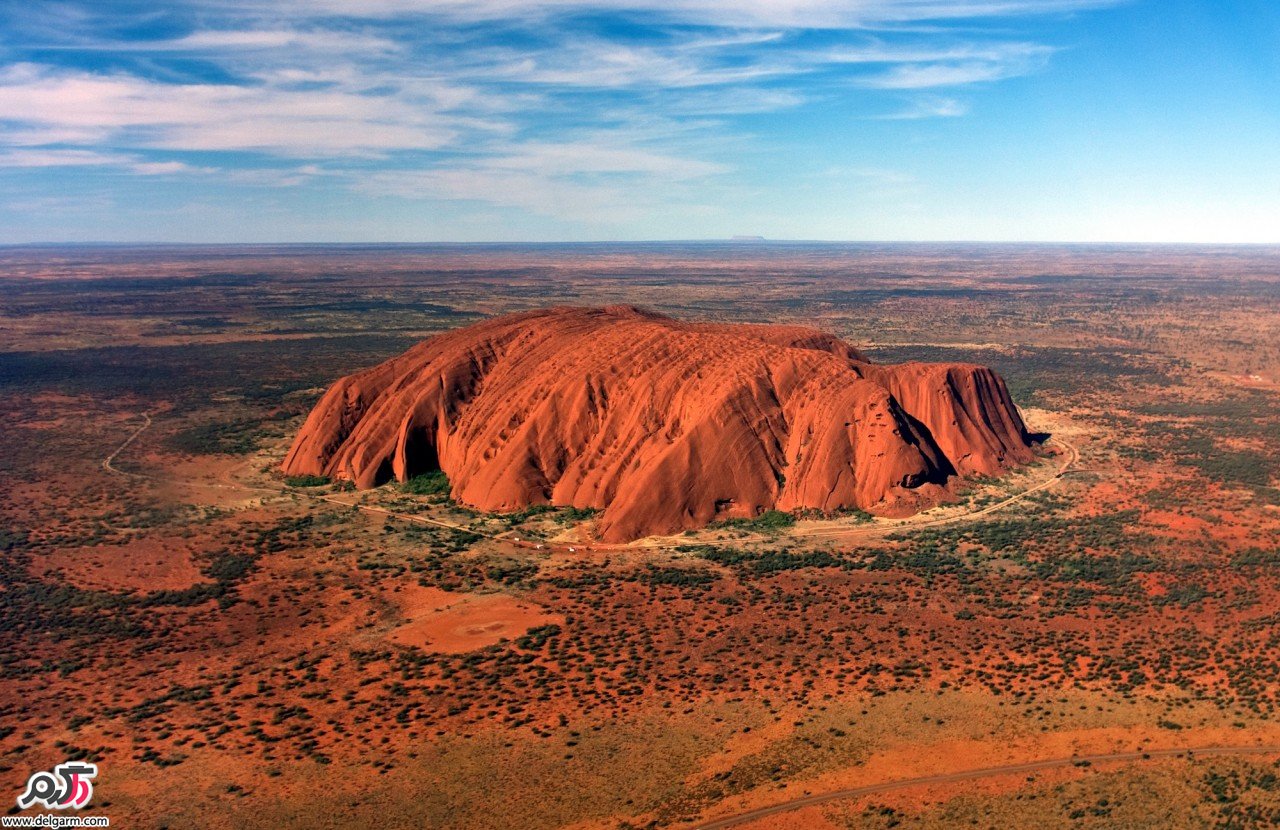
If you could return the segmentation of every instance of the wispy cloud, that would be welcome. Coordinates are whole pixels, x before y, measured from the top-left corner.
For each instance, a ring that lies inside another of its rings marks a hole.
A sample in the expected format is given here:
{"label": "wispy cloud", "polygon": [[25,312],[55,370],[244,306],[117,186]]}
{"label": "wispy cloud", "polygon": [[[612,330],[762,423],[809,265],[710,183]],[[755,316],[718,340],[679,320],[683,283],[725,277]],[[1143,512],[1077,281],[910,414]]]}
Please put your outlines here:
{"label": "wispy cloud", "polygon": [[911,101],[906,107],[887,114],[872,116],[878,120],[915,120],[937,118],[956,118],[968,114],[970,108],[968,103],[951,97],[925,96]]}
{"label": "wispy cloud", "polygon": [[567,0],[182,0],[162,10],[124,4],[124,11],[73,1],[7,10],[0,46],[11,59],[0,65],[0,168],[105,168],[143,176],[216,177],[229,185],[338,186],[380,195],[480,202],[558,216],[619,218],[659,207],[643,194],[680,191],[695,181],[722,187],[737,173],[737,149],[752,138],[748,118],[834,102],[865,118],[889,121],[962,117],[970,111],[962,90],[1037,71],[1052,59],[1056,47],[1009,33],[1009,19],[1071,14],[1112,4],[1114,0]]}
{"label": "wispy cloud", "polygon": [[301,49],[330,53],[363,53],[394,52],[399,50],[400,44],[391,39],[350,31],[340,31],[281,29],[263,29],[259,30],[214,30],[198,31],[179,38],[136,44],[134,48],[149,51],[186,51],[220,53],[230,50],[248,50]]}
{"label": "wispy cloud", "polygon": [[1008,44],[1001,48],[986,49],[984,53],[961,57],[947,56],[936,60],[903,62],[892,66],[881,73],[864,79],[865,86],[881,89],[922,89],[938,87],[952,87],[991,82],[1027,74],[1043,67],[1054,52],[1053,48],[1032,44]]}
{"label": "wispy cloud", "polygon": [[[125,74],[106,75],[21,63],[0,71],[0,118],[22,125],[17,138],[26,145],[38,143],[43,132],[47,143],[65,142],[70,134],[79,139],[155,149],[191,151],[258,151],[301,156],[366,153],[402,149],[434,149],[453,142],[464,122],[438,109],[429,95],[413,94],[394,97],[331,88],[299,90],[270,85],[180,84],[163,83]],[[468,127],[481,122],[466,120]]]}
{"label": "wispy cloud", "polygon": [[202,174],[215,172],[213,168],[193,166],[181,161],[146,161],[137,157],[123,154],[86,150],[49,148],[45,149],[13,149],[0,152],[0,168],[111,167],[142,175]]}
{"label": "wispy cloud", "polygon": [[[718,0],[360,0],[358,17],[394,17],[408,15],[428,15],[464,20],[508,20],[513,18],[602,11],[648,13],[672,20],[705,25],[864,29],[887,23],[954,20],[1068,13],[1114,5],[1117,0],[740,0],[731,4]],[[233,5],[244,12],[351,16],[353,5],[347,0],[238,0]]]}
{"label": "wispy cloud", "polygon": [[496,155],[486,159],[485,165],[495,170],[534,171],[548,175],[628,173],[656,174],[676,180],[699,177],[727,171],[723,165],[648,152],[624,145],[607,145],[584,143],[552,144],[539,143],[529,143],[519,146],[513,153]]}
{"label": "wispy cloud", "polygon": [[364,193],[418,200],[447,199],[481,202],[596,225],[630,221],[680,202],[686,185],[728,172],[729,166],[638,149],[615,136],[601,135],[597,140],[558,144],[534,142],[511,146],[507,152],[467,159],[437,169],[380,171],[358,177],[352,185]]}
{"label": "wispy cloud", "polygon": [[67,167],[100,166],[105,165],[121,165],[130,161],[126,156],[90,150],[68,149],[14,149],[0,153],[0,167],[20,168]]}

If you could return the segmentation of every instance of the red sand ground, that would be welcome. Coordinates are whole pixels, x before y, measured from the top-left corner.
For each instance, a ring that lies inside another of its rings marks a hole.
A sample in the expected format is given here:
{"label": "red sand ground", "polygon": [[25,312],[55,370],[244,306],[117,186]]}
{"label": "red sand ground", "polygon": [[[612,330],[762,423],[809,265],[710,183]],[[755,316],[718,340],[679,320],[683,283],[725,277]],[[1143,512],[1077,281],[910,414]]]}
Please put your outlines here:
{"label": "red sand ground", "polygon": [[397,644],[418,647],[429,652],[453,654],[464,653],[497,643],[503,639],[514,639],[534,627],[552,624],[564,625],[564,616],[548,613],[536,605],[520,602],[506,594],[460,594],[427,587],[414,586],[403,590],[395,599],[406,620],[390,632],[390,639]]}
{"label": "red sand ground", "polygon": [[134,589],[139,591],[180,590],[207,580],[193,561],[185,540],[168,537],[142,537],[124,544],[93,547],[71,547],[57,550],[33,563],[32,574],[44,580],[69,583],[81,589],[114,591]]}

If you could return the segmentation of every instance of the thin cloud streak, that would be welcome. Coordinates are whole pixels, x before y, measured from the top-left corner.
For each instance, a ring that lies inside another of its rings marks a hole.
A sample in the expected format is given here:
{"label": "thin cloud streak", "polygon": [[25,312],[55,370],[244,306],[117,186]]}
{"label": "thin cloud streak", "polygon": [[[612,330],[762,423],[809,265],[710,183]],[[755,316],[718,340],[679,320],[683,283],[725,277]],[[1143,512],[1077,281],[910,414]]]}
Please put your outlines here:
{"label": "thin cloud streak", "polygon": [[905,121],[938,118],[957,118],[969,114],[970,108],[968,103],[954,98],[944,97],[927,97],[912,101],[908,107],[892,113],[873,116],[874,120],[894,121],[899,120]]}
{"label": "thin cloud streak", "polygon": [[[947,21],[1073,13],[1116,5],[1117,0],[748,0],[729,4],[718,0],[362,0],[356,15],[349,0],[242,0],[229,5],[244,14],[269,16],[282,14],[297,18],[349,17],[386,18],[414,15],[448,18],[458,21],[497,21],[605,11],[655,15],[669,20],[700,25],[731,27],[753,26],[799,28],[868,29],[882,24],[937,21]],[[216,3],[215,7],[228,8],[228,3]]]}
{"label": "thin cloud streak", "polygon": [[[47,143],[62,141],[72,132],[104,144],[116,139],[131,146],[180,151],[225,150],[254,150],[285,155],[310,156],[375,153],[379,151],[438,148],[451,143],[459,133],[462,121],[430,107],[426,103],[329,89],[302,92],[269,87],[222,84],[177,85],[155,82],[128,75],[106,75],[61,71],[50,67],[26,64],[0,71],[0,119],[22,123],[22,142],[35,145],[42,129],[47,131]],[[483,123],[472,119],[467,126]]]}
{"label": "thin cloud streak", "polygon": [[[662,192],[696,207],[701,192],[730,186],[753,135],[739,121],[829,103],[849,108],[852,119],[889,121],[964,117],[970,110],[960,91],[1037,71],[1054,57],[1054,46],[949,22],[1070,14],[1114,4],[1114,0],[751,0],[731,6],[715,0],[363,0],[190,0],[161,12],[137,5],[137,16],[105,14],[88,5],[13,12],[11,54],[33,49],[26,59],[0,65],[0,167],[106,169],[142,176],[216,177],[230,186],[333,187],[398,198],[472,201],[584,222],[624,221],[660,206]],[[621,14],[639,28],[628,38],[584,18]],[[182,22],[153,37],[120,34],[160,17]],[[57,57],[99,55],[85,64]]]}

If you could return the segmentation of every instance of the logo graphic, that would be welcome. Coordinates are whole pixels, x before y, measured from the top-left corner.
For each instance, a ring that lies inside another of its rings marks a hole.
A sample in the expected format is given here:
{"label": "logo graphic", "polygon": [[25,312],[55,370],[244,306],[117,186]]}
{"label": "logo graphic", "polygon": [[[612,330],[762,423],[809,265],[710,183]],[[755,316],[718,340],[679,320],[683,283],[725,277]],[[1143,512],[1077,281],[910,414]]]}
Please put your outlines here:
{"label": "logo graphic", "polygon": [[32,774],[28,780],[25,792],[17,799],[18,808],[26,809],[37,802],[51,809],[81,809],[89,803],[93,792],[92,780],[98,773],[97,765],[90,763],[69,761],[56,766],[53,772],[43,771]]}

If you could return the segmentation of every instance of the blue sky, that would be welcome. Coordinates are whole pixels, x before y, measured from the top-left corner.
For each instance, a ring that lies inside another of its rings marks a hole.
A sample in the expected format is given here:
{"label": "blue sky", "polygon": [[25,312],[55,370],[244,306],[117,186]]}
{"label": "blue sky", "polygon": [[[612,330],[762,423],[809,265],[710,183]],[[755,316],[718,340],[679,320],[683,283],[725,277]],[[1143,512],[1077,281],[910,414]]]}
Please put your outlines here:
{"label": "blue sky", "polygon": [[0,241],[472,241],[694,239],[756,234],[778,239],[1280,242],[1280,6],[1268,0],[788,0],[212,0],[61,2],[0,1]]}

